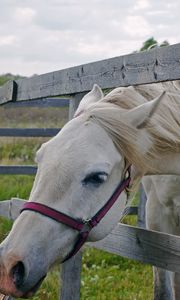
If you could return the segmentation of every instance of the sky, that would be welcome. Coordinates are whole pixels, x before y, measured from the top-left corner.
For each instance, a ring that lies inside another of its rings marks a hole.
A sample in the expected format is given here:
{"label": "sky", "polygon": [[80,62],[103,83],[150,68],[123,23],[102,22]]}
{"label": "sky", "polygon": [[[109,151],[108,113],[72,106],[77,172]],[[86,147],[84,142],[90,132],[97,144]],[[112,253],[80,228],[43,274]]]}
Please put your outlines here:
{"label": "sky", "polygon": [[50,72],[90,62],[131,53],[136,50],[140,49],[144,41],[153,36],[159,42],[166,40],[171,44],[180,42],[180,0],[110,0],[1,0],[0,15],[0,74],[10,73],[28,76]]}

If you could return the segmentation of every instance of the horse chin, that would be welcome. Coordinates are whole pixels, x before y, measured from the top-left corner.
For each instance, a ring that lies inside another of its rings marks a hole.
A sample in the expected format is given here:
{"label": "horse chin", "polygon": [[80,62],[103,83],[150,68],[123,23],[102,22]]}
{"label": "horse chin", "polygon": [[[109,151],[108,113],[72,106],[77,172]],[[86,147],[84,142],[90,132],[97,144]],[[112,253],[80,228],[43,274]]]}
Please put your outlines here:
{"label": "horse chin", "polygon": [[30,298],[31,297],[36,293],[43,281],[46,276],[46,275],[42,277],[30,290],[20,297],[23,298]]}

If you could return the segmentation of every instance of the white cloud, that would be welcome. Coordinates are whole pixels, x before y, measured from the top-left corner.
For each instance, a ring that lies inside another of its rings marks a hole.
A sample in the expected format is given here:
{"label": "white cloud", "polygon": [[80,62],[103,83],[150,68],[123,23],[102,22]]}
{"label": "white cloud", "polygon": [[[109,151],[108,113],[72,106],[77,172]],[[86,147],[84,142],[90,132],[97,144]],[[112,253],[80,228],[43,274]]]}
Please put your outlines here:
{"label": "white cloud", "polygon": [[0,72],[7,72],[20,73],[23,75],[31,75],[34,73],[42,73],[88,62],[129,53],[139,49],[144,41],[148,38],[152,36],[159,41],[166,39],[170,42],[176,42],[180,41],[180,35],[179,31],[180,23],[179,14],[180,8],[180,4],[179,0],[170,1],[158,0],[128,0],[124,1],[114,0],[45,0],[1,0],[0,21]]}
{"label": "white cloud", "polygon": [[36,16],[36,11],[33,9],[29,7],[19,7],[17,8],[16,8],[14,16],[16,22],[19,22],[17,23],[24,25],[22,24],[27,24],[32,22],[34,17]]}
{"label": "white cloud", "polygon": [[13,46],[18,40],[18,38],[14,35],[6,35],[4,36],[0,36],[0,46]]}
{"label": "white cloud", "polygon": [[130,37],[135,38],[146,38],[147,35],[151,36],[152,32],[152,28],[145,18],[139,15],[130,15],[129,17],[128,15],[125,21],[124,30]]}
{"label": "white cloud", "polygon": [[151,11],[149,11],[145,14],[151,16],[156,16],[160,18],[161,18],[162,15],[169,15],[169,12],[167,10],[161,9],[162,10],[158,10],[154,11],[155,10]]}
{"label": "white cloud", "polygon": [[142,10],[146,9],[150,7],[150,3],[149,0],[137,0],[135,6],[134,5],[134,10]]}

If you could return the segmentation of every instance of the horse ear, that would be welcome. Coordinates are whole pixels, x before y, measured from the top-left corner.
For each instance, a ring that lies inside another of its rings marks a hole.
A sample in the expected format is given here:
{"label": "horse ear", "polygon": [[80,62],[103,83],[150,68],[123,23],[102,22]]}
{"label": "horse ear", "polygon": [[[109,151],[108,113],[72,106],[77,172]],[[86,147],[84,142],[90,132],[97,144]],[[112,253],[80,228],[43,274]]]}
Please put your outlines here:
{"label": "horse ear", "polygon": [[81,101],[79,105],[75,115],[77,115],[81,112],[85,110],[89,105],[94,103],[100,100],[104,97],[104,95],[100,87],[96,84],[95,83],[91,91],[84,96]]}
{"label": "horse ear", "polygon": [[87,101],[88,98],[90,103],[90,99],[92,102],[96,102],[100,100],[104,97],[104,95],[101,88],[98,86],[100,85],[94,84],[92,89],[89,93],[85,95],[83,99]]}
{"label": "horse ear", "polygon": [[129,119],[132,125],[137,128],[143,128],[148,120],[153,115],[160,103],[164,96],[166,92],[164,91],[163,91],[160,96],[159,96],[153,100],[139,106],[133,109],[131,109],[128,113],[127,111],[127,116]]}

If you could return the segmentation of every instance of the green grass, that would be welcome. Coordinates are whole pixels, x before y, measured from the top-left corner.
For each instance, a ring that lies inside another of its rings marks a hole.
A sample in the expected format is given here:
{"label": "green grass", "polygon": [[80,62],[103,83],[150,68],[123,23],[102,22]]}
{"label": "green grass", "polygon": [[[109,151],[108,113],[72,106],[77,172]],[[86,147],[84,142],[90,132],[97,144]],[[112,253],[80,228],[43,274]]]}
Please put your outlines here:
{"label": "green grass", "polygon": [[10,199],[12,197],[18,197],[23,199],[27,199],[31,190],[34,179],[34,177],[32,176],[14,175],[8,176],[10,175],[0,175],[0,187],[1,185],[0,194],[0,200]]}
{"label": "green grass", "polygon": [[68,116],[68,110],[66,107],[62,108],[27,108],[21,107],[17,109],[18,108],[12,108],[0,107],[0,127],[24,128],[27,127],[33,128],[40,127],[44,128],[49,127],[58,127],[58,128],[62,127],[67,120]]}
{"label": "green grass", "polygon": [[105,252],[93,249],[88,249],[84,254],[83,258],[82,281],[82,290],[81,292],[83,300],[109,300],[107,299],[116,300],[136,300],[134,299],[142,300],[146,299],[148,300],[152,299],[152,272],[150,266],[145,266],[140,263],[133,261],[114,255],[106,253]]}
{"label": "green grass", "polygon": [[38,139],[30,138],[27,139],[23,138],[10,138],[6,139],[1,139],[0,146],[0,160],[1,164],[13,165],[14,164],[19,164],[23,165],[28,164],[34,164],[34,159],[36,151],[39,149],[43,142],[44,142],[48,139],[46,138],[36,138]]}
{"label": "green grass", "polygon": [[[81,282],[81,300],[149,300],[153,298],[152,291],[152,272],[151,267],[143,264],[110,254],[104,252],[99,250],[86,248],[84,253],[83,260]],[[45,119],[44,119],[42,111],[38,110],[32,112],[18,111],[10,110],[0,109],[0,127],[19,127],[24,125],[34,127],[44,124],[44,127],[48,126],[58,126],[60,120],[63,116],[62,125],[65,121],[65,113],[67,119],[67,111],[59,110],[61,111],[44,111]],[[0,138],[0,164],[32,164],[35,152],[46,139]],[[12,197],[16,197],[28,199],[32,187],[34,176],[4,176],[0,175],[0,200],[10,199]],[[32,299],[35,300],[59,300],[59,265],[54,270],[50,272],[37,293]],[[0,240],[4,239],[11,227],[12,223],[2,218],[0,220]],[[123,221],[126,223],[136,224],[136,217],[126,217]],[[53,120],[50,120],[53,114]]]}

